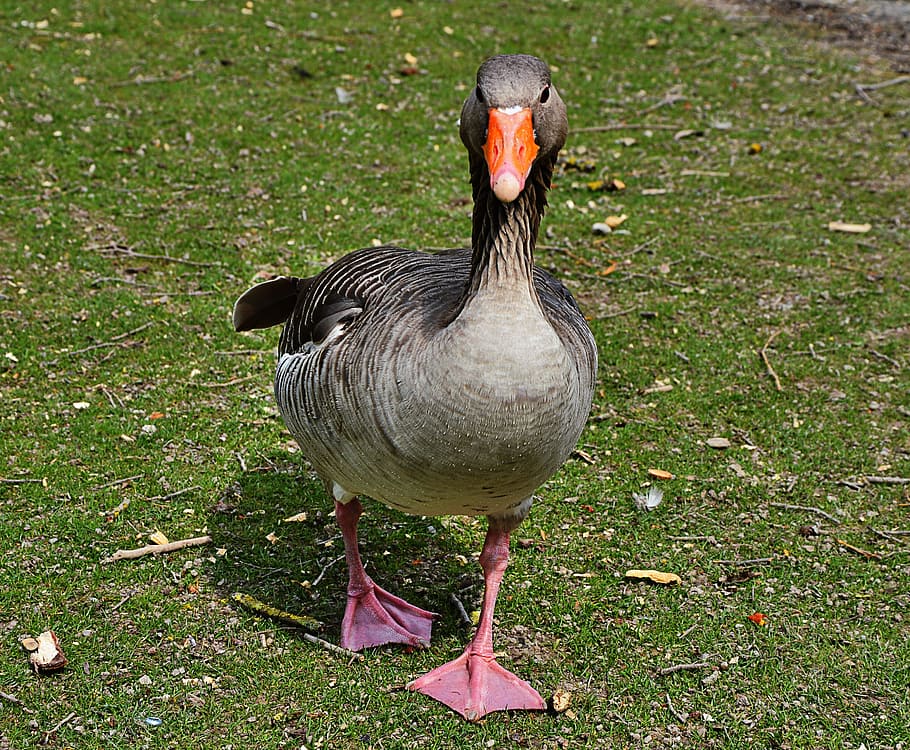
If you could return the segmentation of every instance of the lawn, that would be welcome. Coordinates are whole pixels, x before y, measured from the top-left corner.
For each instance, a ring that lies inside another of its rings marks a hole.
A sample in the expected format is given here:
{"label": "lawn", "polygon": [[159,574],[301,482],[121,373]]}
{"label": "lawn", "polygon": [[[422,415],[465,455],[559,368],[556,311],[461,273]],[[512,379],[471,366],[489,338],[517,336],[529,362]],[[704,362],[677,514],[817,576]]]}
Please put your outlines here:
{"label": "lawn", "polygon": [[[670,1],[606,3],[535,0],[517,8],[468,0],[400,4],[90,0],[58,4],[39,1],[0,6],[0,748],[585,748],[614,747],[909,748],[910,737],[910,84],[855,90],[896,77],[886,60],[831,48],[810,32]],[[337,644],[346,577],[330,502],[281,423],[270,392],[278,330],[234,333],[230,306],[249,285],[277,273],[310,274],[349,250],[379,242],[429,249],[464,246],[471,236],[467,161],[455,124],[479,62],[491,53],[521,51],[545,58],[569,110],[571,136],[556,176],[536,258],[571,288],[597,336],[601,362],[593,415],[574,457],[540,491],[530,518],[516,531],[496,619],[501,661],[567,710],[493,715],[474,725],[402,685],[458,653],[470,635],[453,602],[480,606],[483,519],[407,517],[367,501],[361,536],[369,571],[389,589],[441,615],[430,650],[371,649],[356,663],[303,638],[304,631],[237,606],[236,591],[324,624],[315,634]],[[54,674],[33,674],[19,637],[56,632],[70,664]],[[172,540],[209,535],[211,543],[164,554],[106,563],[115,550],[145,546],[156,530]],[[677,573],[682,583],[668,586],[627,579],[626,570],[643,568]],[[663,501],[649,513],[634,501],[656,487]],[[625,216],[610,234],[595,234],[592,225]]]}

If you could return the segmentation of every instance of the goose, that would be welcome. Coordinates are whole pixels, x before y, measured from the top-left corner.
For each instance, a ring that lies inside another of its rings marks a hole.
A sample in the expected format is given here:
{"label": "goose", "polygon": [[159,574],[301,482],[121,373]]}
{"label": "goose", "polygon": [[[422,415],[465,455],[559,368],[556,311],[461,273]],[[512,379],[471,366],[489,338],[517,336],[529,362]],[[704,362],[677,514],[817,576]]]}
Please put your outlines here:
{"label": "goose", "polygon": [[238,332],[283,324],[273,391],[284,422],[332,496],[349,574],[340,643],[351,651],[391,643],[428,647],[435,614],[410,604],[377,585],[365,571],[358,547],[357,530],[362,495],[412,515],[487,515],[488,529],[479,559],[484,578],[482,608],[475,634],[461,655],[408,684],[408,688],[438,700],[472,722],[495,710],[544,710],[545,704],[537,690],[496,662],[493,649],[494,607],[509,557],[510,534],[528,515],[535,490],[557,471],[576,446],[591,408],[597,363],[595,339],[568,289],[533,263],[533,252],[557,155],[567,136],[566,110],[543,60],[521,54],[495,56],[483,62],[461,112],[460,136],[468,151],[474,205],[471,248],[431,254],[388,245],[353,251],[309,279],[283,276],[253,286],[236,301],[232,321]]}

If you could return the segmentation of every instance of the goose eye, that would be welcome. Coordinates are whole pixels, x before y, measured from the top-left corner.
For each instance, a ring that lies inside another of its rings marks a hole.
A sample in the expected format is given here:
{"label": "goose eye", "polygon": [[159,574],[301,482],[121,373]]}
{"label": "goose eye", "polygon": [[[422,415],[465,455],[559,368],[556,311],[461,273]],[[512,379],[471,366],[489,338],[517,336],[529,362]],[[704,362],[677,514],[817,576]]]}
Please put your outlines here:
{"label": "goose eye", "polygon": [[484,96],[479,86],[478,85],[475,89],[475,95],[479,103],[484,104]]}
{"label": "goose eye", "polygon": [[545,103],[548,101],[550,93],[550,87],[546,86],[542,91],[539,98],[540,103]]}

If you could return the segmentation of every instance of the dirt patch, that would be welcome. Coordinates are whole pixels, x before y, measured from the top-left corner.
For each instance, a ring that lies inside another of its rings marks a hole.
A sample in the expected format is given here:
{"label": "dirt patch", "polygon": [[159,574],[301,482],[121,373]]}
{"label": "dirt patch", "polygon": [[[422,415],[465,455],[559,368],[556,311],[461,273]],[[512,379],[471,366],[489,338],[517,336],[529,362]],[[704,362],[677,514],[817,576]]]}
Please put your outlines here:
{"label": "dirt patch", "polygon": [[725,13],[756,20],[767,19],[794,25],[811,26],[821,35],[837,46],[872,54],[887,62],[898,73],[910,73],[910,0],[701,0]]}

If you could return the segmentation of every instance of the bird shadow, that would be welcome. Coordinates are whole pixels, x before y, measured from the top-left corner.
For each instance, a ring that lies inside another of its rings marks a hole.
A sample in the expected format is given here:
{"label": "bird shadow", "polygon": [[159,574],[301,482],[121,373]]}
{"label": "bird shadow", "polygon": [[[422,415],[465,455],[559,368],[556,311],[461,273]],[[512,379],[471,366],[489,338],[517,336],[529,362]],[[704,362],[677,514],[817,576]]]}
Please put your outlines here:
{"label": "bird shadow", "polygon": [[[346,600],[347,572],[342,538],[333,514],[333,504],[321,482],[298,465],[291,468],[278,457],[265,457],[261,465],[245,469],[208,510],[208,530],[218,551],[211,576],[218,591],[228,598],[237,593],[244,593],[271,607],[321,622],[320,635],[337,643]],[[479,603],[482,579],[479,567],[463,564],[467,549],[435,519],[406,515],[364,498],[364,514],[359,524],[360,550],[368,573],[384,588],[415,605],[441,615],[434,626],[434,635],[463,634],[463,625],[451,596],[466,597],[465,605],[470,609]]]}

